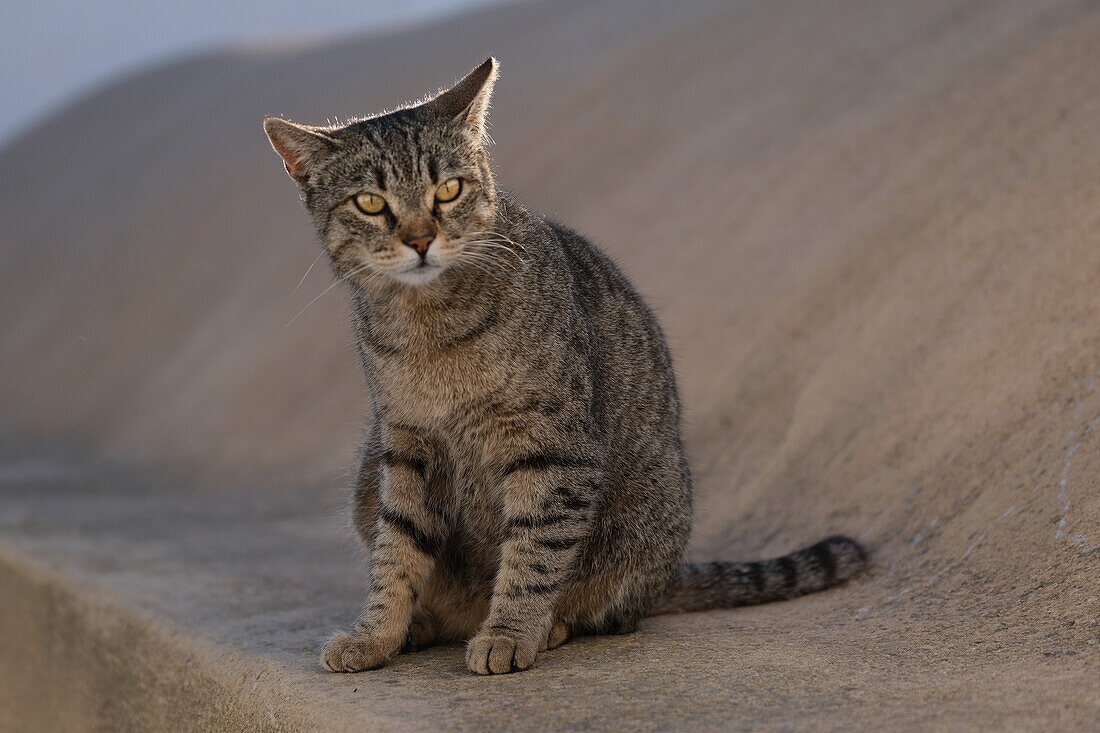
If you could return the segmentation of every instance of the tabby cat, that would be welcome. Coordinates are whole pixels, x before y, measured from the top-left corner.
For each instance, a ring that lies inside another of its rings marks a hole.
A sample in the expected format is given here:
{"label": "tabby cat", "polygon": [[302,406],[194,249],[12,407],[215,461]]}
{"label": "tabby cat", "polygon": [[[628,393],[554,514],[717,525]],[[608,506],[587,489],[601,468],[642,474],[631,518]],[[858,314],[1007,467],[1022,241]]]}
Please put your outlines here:
{"label": "tabby cat", "polygon": [[467,667],[478,674],[497,674],[530,668],[539,651],[556,647],[575,634],[630,633],[646,615],[722,608],[785,599],[832,586],[851,577],[867,563],[861,546],[839,536],[775,560],[681,564],[691,524],[691,481],[680,438],[680,406],[668,349],[653,314],[610,260],[576,232],[530,213],[496,188],[486,152],[486,114],[499,66],[491,57],[452,88],[418,104],[340,126],[313,127],[268,117],[264,129],[303,196],[337,275],[350,285],[357,344],[373,407],[354,490],[353,523],[370,553],[370,594],[352,633],[338,633],[323,647],[322,664],[331,671],[352,672],[377,668],[398,653],[445,641],[466,641]]}

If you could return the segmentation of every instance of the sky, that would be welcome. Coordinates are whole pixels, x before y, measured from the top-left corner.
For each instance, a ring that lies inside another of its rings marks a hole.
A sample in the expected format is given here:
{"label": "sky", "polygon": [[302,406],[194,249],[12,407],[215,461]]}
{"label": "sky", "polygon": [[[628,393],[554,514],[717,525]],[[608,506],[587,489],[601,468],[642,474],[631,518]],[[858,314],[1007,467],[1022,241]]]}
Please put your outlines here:
{"label": "sky", "polygon": [[305,41],[412,24],[499,0],[299,0],[75,0],[0,0],[0,147],[34,122],[117,76],[176,57],[236,43]]}

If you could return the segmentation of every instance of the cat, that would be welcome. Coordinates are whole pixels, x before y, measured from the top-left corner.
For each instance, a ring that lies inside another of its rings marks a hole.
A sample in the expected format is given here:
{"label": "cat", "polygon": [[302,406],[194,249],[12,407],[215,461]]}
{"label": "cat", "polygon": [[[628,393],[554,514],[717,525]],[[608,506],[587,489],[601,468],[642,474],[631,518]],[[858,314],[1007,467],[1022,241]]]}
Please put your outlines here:
{"label": "cat", "polygon": [[691,519],[691,479],[680,436],[681,409],[668,348],[654,315],[612,262],[586,239],[565,227],[532,214],[496,188],[487,153],[486,116],[499,67],[491,57],[447,91],[391,112],[330,127],[304,126],[271,116],[263,122],[269,140],[300,189],[337,276],[349,284],[359,353],[373,410],[360,458],[353,499],[352,521],[370,555],[370,595],[352,633],[338,633],[323,646],[322,665],[330,671],[353,672],[379,667],[398,653],[441,642],[466,641],[466,665],[480,675],[529,669],[540,651],[556,647],[575,634],[630,633],[644,616],[730,607],[790,598],[844,582],[866,566],[867,552],[851,538],[835,537],[769,562],[682,564]]}

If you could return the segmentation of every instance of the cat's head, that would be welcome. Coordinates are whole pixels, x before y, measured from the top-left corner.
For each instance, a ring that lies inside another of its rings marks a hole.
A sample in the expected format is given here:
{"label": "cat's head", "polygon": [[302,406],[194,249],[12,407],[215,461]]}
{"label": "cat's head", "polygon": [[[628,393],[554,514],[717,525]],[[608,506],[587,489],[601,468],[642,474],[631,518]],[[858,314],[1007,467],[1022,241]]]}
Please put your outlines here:
{"label": "cat's head", "polygon": [[476,265],[494,238],[495,189],[486,153],[486,113],[499,68],[491,57],[450,89],[420,103],[342,126],[322,127],[300,125],[275,117],[265,119],[264,129],[290,175],[303,191],[306,203],[340,276],[361,281],[380,276],[413,286],[430,283],[449,268]]}

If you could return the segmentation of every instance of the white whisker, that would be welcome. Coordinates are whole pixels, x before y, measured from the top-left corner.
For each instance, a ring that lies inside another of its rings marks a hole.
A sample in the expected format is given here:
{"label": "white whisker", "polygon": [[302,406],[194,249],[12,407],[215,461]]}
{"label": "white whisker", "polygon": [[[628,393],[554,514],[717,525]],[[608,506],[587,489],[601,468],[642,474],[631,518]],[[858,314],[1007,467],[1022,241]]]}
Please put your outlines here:
{"label": "white whisker", "polygon": [[501,259],[488,254],[469,250],[465,250],[457,256],[456,259],[466,258],[480,260],[492,264],[498,264],[502,266],[506,265],[511,266],[511,264]]}
{"label": "white whisker", "polygon": [[492,274],[493,272],[492,268],[486,263],[470,258],[464,258],[460,256],[454,259],[455,264],[466,264],[488,274]]}
{"label": "white whisker", "polygon": [[518,248],[530,253],[526,245],[516,242],[507,236],[499,232],[490,230],[491,231],[480,231],[467,233],[467,236],[476,237],[487,235],[491,235],[492,237],[491,241],[500,241],[507,242]]}
{"label": "white whisker", "polygon": [[516,253],[516,250],[500,242],[489,240],[475,240],[464,243],[468,245],[477,245],[504,250],[509,252]]}
{"label": "white whisker", "polygon": [[310,272],[319,260],[326,253],[322,252],[313,261],[306,270],[296,287],[292,290],[292,295],[298,291],[306,278]]}
{"label": "white whisker", "polygon": [[341,282],[345,281],[357,274],[369,268],[371,265],[365,265],[354,270],[346,275],[339,278],[332,283],[323,291],[312,299],[289,321],[284,325],[284,329],[288,327],[310,307],[323,296]]}
{"label": "white whisker", "polygon": [[480,263],[490,268],[495,267],[506,268],[514,270],[514,266],[500,259],[467,251],[455,258],[455,261],[463,261],[471,263]]}
{"label": "white whisker", "polygon": [[528,260],[521,255],[507,246],[486,242],[468,242],[466,252],[476,253],[485,256],[499,259],[498,252],[506,253],[515,258],[518,263],[523,264]]}
{"label": "white whisker", "polygon": [[492,269],[486,265],[480,264],[476,262],[466,260],[464,263],[484,273],[488,274],[492,274]]}

